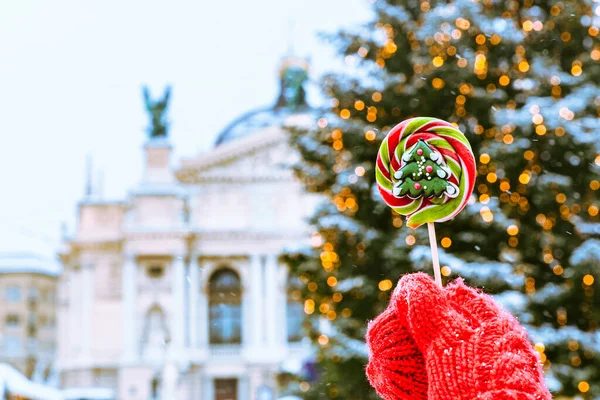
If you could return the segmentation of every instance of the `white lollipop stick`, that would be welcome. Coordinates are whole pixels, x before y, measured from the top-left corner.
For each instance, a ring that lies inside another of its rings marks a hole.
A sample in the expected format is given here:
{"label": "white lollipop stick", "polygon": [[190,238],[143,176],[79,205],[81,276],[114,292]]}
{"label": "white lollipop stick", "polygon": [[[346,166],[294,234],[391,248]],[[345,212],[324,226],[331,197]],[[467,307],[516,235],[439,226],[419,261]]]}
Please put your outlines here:
{"label": "white lollipop stick", "polygon": [[435,281],[438,286],[442,287],[441,273],[438,253],[437,246],[437,242],[434,224],[432,221],[427,223],[431,249],[433,266],[434,271]]}

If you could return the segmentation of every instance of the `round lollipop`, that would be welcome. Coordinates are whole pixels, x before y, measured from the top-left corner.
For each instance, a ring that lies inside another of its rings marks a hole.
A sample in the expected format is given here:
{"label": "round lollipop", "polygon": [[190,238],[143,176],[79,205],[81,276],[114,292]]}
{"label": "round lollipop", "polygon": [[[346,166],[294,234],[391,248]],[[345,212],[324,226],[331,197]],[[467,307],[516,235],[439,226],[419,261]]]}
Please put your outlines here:
{"label": "round lollipop", "polygon": [[[391,130],[383,141],[379,150],[377,159],[376,178],[379,190],[385,202],[399,214],[407,216],[407,225],[416,228],[427,222],[431,241],[434,264],[438,263],[433,223],[447,221],[455,217],[466,205],[474,187],[476,174],[475,159],[470,145],[464,134],[453,125],[440,119],[420,117],[403,121]],[[441,284],[438,270],[436,270],[436,280]]]}

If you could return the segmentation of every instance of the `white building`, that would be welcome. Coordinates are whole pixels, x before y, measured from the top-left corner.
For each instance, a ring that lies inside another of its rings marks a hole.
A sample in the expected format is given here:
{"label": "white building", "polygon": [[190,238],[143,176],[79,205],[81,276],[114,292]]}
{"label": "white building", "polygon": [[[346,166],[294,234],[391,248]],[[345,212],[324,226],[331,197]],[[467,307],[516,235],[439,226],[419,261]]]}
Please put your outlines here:
{"label": "white building", "polygon": [[215,147],[210,153],[181,161],[175,169],[171,160],[171,144],[166,137],[152,138],[145,143],[145,170],[140,182],[122,202],[108,202],[88,197],[79,203],[76,233],[64,245],[61,254],[64,270],[58,286],[58,360],[62,387],[86,397],[85,390],[109,390],[113,398],[121,400],[174,399],[231,400],[266,400],[278,397],[276,377],[285,362],[299,365],[311,354],[306,340],[302,340],[302,304],[288,297],[288,273],[279,258],[285,247],[307,242],[309,235],[305,220],[314,208],[314,200],[303,192],[300,184],[286,165],[296,156],[288,146],[286,133],[280,128],[283,123],[311,119],[305,106],[302,85],[307,72],[292,60],[283,66],[281,95],[276,106],[247,114],[233,123],[220,134]]}
{"label": "white building", "polygon": [[[55,295],[56,285],[60,271],[59,263],[30,252],[21,253],[0,253],[0,363],[9,364],[23,374],[37,382],[45,382],[54,372],[54,364],[56,342]],[[2,377],[0,372],[0,382]]]}

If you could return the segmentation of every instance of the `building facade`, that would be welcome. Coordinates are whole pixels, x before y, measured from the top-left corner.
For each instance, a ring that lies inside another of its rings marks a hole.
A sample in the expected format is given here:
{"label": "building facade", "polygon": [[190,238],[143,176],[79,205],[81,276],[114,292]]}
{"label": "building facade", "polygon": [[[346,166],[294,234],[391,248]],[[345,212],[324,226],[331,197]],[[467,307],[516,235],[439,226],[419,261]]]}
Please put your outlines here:
{"label": "building facade", "polygon": [[247,114],[234,122],[219,135],[216,146],[210,153],[181,161],[174,168],[171,158],[172,148],[167,136],[150,138],[144,146],[145,158],[144,175],[125,200],[116,202],[87,198],[79,203],[76,232],[60,252],[64,270],[59,283],[58,363],[61,373],[61,386],[69,390],[109,390],[113,398],[122,400],[173,399],[234,400],[265,400],[278,398],[276,377],[286,364],[300,365],[311,353],[302,332],[303,305],[287,291],[290,278],[280,257],[286,247],[308,243],[309,233],[306,219],[314,208],[315,200],[304,193],[288,166],[295,158],[282,124],[309,121],[302,85],[307,71],[297,62],[288,62],[281,71],[281,95],[275,106]]}
{"label": "building facade", "polygon": [[60,270],[57,263],[30,253],[0,254],[0,363],[8,363],[29,378],[39,382],[45,382],[54,372],[54,362],[56,343],[56,334],[55,290]]}

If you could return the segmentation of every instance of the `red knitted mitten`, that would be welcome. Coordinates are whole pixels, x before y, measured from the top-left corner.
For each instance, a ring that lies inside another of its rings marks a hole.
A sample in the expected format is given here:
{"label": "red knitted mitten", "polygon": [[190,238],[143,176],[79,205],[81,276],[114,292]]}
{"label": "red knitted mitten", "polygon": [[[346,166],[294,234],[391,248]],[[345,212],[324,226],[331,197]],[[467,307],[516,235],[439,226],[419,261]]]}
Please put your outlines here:
{"label": "red knitted mitten", "polygon": [[398,399],[411,399],[418,400],[427,399],[427,376],[424,366],[424,358],[407,328],[406,315],[398,313],[394,301],[391,301],[386,310],[370,323],[367,332],[367,341],[372,355],[367,366],[367,375],[370,382],[380,396],[387,400]]}
{"label": "red knitted mitten", "polygon": [[[443,288],[439,288],[427,275],[421,273],[403,276],[395,290],[387,310],[370,324],[367,339],[371,352],[367,373],[371,382],[379,394],[386,400],[410,399],[451,400],[487,399],[492,400],[547,400],[552,398],[545,385],[538,355],[528,339],[527,334],[512,315],[494,303],[491,297],[466,286],[460,278]],[[402,361],[404,354],[411,354],[410,369],[405,368]],[[426,377],[426,395],[423,389],[424,380],[414,371],[421,367]],[[398,380],[398,376],[414,376],[417,380],[406,379],[400,383],[392,383]],[[420,358],[413,353],[416,345],[422,356],[422,364],[415,367]],[[404,339],[400,340],[387,337],[396,335]],[[395,332],[386,336],[384,331]],[[395,318],[383,315],[394,314]]]}

